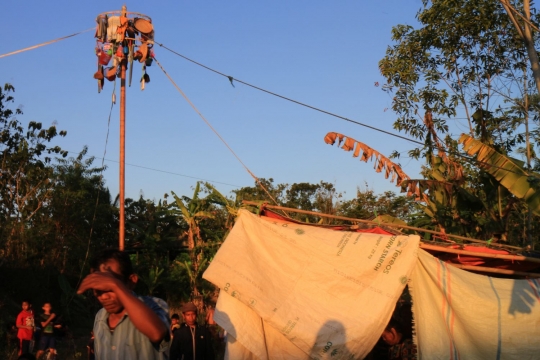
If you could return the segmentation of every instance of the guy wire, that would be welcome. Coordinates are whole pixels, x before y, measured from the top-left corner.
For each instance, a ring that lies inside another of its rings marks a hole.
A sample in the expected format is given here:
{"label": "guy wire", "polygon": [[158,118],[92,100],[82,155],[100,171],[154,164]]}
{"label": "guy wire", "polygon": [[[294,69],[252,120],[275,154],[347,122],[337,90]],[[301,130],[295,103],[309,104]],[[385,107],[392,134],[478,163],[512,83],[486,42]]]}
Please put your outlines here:
{"label": "guy wire", "polygon": [[358,125],[366,127],[371,129],[377,131],[412,142],[422,145],[424,144],[420,142],[400,135],[399,135],[365,124],[353,120],[336,114],[298,101],[284,96],[259,87],[235,78],[231,76],[227,75],[191,59],[169,48],[162,44],[156,42],[154,43],[177,55],[195,64],[220,75],[228,78],[231,84],[235,81],[258,90],[283,99],[312,109],[343,120],[354,123]]}
{"label": "guy wire", "polygon": [[[301,102],[273,92],[232,77],[189,58],[175,51],[160,43],[154,41],[154,43],[164,48],[174,54],[184,59],[208,70],[224,77],[228,78],[231,84],[235,81],[255,89],[294,103],[326,114],[358,125],[363,126],[388,135],[406,140],[413,143],[425,146],[427,144],[418,141],[365,124],[359,122],[319,108]],[[444,151],[454,156],[462,158],[467,161],[473,163],[521,175],[521,173],[514,171],[492,164],[487,163],[447,149]],[[531,175],[527,172],[526,172],[529,177]]]}
{"label": "guy wire", "polygon": [[245,169],[261,187],[275,204],[278,205],[277,201],[274,198],[264,186],[257,176],[256,177],[253,173],[244,163],[228,144],[214,128],[190,100],[182,90],[178,86],[170,76],[165,70],[158,60],[154,56],[154,60],[158,65],[173,85],[195,111],[207,125],[218,137],[225,145],[234,156],[241,164]]}
{"label": "guy wire", "polygon": [[116,102],[115,100],[116,96],[115,94],[116,82],[115,78],[113,85],[113,89],[111,97],[111,105],[109,114],[108,119],[108,124],[105,144],[104,151],[101,164],[100,179],[99,185],[97,191],[97,195],[91,225],[87,246],[85,257],[82,264],[81,269],[75,290],[73,294],[65,307],[68,307],[76,294],[76,290],[80,284],[82,279],[82,275],[88,259],[91,242],[93,231],[93,227],[95,223],[98,205],[99,205],[99,199],[101,192],[101,185],[103,180],[103,176],[105,157],[107,150],[108,140],[109,136],[111,119],[112,113],[113,108]]}
{"label": "guy wire", "polygon": [[8,53],[0,55],[0,58],[6,57],[30,50],[33,50],[40,47],[52,44],[59,41],[81,34],[95,29],[95,27],[93,27],[88,29],[66,36],[62,37],[42,43],[32,46],[18,50]]}

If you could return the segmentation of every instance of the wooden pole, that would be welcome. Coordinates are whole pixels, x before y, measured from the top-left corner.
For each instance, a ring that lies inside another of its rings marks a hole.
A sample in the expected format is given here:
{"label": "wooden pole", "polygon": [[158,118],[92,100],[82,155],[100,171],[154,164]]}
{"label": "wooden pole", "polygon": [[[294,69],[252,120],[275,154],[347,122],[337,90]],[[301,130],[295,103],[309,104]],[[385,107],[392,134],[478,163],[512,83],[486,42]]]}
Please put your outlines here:
{"label": "wooden pole", "polygon": [[[126,63],[125,59],[121,59],[121,76],[120,83],[121,81],[120,92],[120,154],[119,177],[119,250],[123,251],[125,247],[125,125],[126,91],[125,87],[126,71]],[[127,12],[125,4],[122,8],[122,16],[126,16]]]}
{"label": "wooden pole", "polygon": [[511,270],[485,267],[466,265],[450,263],[446,263],[452,266],[465,270],[467,270],[475,272],[490,273],[506,275],[510,275],[526,277],[533,278],[540,278],[540,273],[533,273]]}
{"label": "wooden pole", "polygon": [[472,256],[486,258],[507,260],[516,261],[522,261],[532,263],[536,263],[540,264],[540,259],[518,255],[499,254],[485,253],[456,249],[449,248],[421,243],[419,248],[426,250],[430,250],[439,252],[452,253],[454,254]]}
{"label": "wooden pole", "polygon": [[[265,204],[265,208],[271,209],[287,211],[312,215],[340,220],[343,220],[358,223],[364,223],[377,226],[382,225],[378,222],[352,218],[327,214],[304,210],[290,208]],[[384,226],[395,228],[412,230],[427,233],[443,236],[450,238],[467,241],[469,242],[486,244],[486,241],[456,235],[446,234],[440,232],[424,229],[403,225],[388,223],[383,223]],[[502,247],[523,251],[523,248],[514,246],[492,243],[491,246]],[[260,206],[262,203],[251,201],[243,200],[242,203],[247,205]]]}

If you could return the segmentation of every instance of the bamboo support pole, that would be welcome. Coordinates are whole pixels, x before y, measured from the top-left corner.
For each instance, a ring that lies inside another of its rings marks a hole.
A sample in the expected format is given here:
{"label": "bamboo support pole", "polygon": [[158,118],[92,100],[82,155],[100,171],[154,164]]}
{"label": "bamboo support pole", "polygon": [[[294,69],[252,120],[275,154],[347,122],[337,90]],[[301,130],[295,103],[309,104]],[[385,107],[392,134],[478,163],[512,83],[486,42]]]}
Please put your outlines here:
{"label": "bamboo support pole", "polygon": [[[126,91],[125,87],[126,71],[126,64],[125,60],[121,60],[121,74],[120,81],[121,85],[120,96],[120,147],[119,151],[120,153],[119,176],[119,250],[124,252],[125,244],[125,126],[126,104]],[[125,4],[122,8],[122,16],[126,16],[127,10]]]}
{"label": "bamboo support pole", "polygon": [[[119,133],[120,137],[119,146],[119,230],[118,243],[119,250],[123,251],[125,247],[125,159],[126,111],[126,73],[127,59],[123,58],[120,63],[120,118],[120,129]],[[151,18],[143,14],[134,12],[128,12],[125,4],[121,10],[104,12],[99,15],[101,16],[110,15],[128,17],[133,19],[142,18],[151,22]],[[131,83],[131,78],[132,64],[130,64],[130,85]],[[133,46],[132,44],[130,55],[132,57]],[[135,42],[136,39],[131,39]]]}
{"label": "bamboo support pole", "polygon": [[527,277],[534,278],[540,278],[540,273],[533,273],[504,269],[493,268],[476,266],[456,264],[452,263],[446,263],[452,266],[465,270],[476,272],[490,273],[506,275],[511,275]]}
{"label": "bamboo support pole", "polygon": [[540,259],[518,255],[495,254],[485,253],[456,249],[449,248],[421,243],[419,248],[426,250],[430,250],[461,255],[473,256],[485,258],[498,259],[516,261],[524,261],[532,263],[536,263],[540,264]]}
{"label": "bamboo support pole", "polygon": [[119,176],[119,249],[123,252],[125,245],[125,134],[126,92],[125,88],[126,68],[125,62],[122,62],[121,67],[121,77],[120,106],[120,153]]}
{"label": "bamboo support pole", "polygon": [[[279,210],[312,215],[340,220],[343,220],[358,223],[362,223],[379,226],[382,224],[375,221],[358,219],[340,216],[332,215],[310,211],[290,208],[265,204],[264,207],[271,209]],[[446,234],[444,233],[431,230],[423,229],[410,226],[387,223],[383,223],[382,225],[394,228],[405,229],[427,233],[470,242],[486,244],[485,240],[474,239],[457,235]],[[490,246],[503,247],[522,251],[523,249],[520,247],[494,243]],[[252,201],[244,200],[241,202],[247,205],[258,206],[262,203]]]}

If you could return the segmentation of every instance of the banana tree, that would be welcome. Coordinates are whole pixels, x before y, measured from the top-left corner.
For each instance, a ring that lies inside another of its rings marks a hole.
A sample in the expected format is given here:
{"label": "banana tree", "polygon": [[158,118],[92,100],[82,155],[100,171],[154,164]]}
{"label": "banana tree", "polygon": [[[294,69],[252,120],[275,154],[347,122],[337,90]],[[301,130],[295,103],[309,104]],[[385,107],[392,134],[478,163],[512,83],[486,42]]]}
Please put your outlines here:
{"label": "banana tree", "polygon": [[147,285],[148,289],[148,294],[151,296],[154,292],[156,288],[160,285],[160,277],[163,273],[165,269],[163,268],[159,268],[159,266],[154,266],[149,269],[149,270],[147,275],[139,275],[139,276],[143,282]]}
{"label": "banana tree", "polygon": [[[208,202],[199,197],[201,191],[199,182],[197,182],[192,198],[180,198],[173,192],[171,192],[174,198],[175,202],[171,204],[173,211],[187,223],[187,230],[184,234],[187,238],[187,245],[191,264],[191,271],[197,276],[203,260],[203,250],[205,242],[201,235],[200,221],[204,219],[214,219],[214,214],[208,208]],[[197,298],[201,295],[196,282],[192,284],[192,295]]]}
{"label": "banana tree", "polygon": [[353,156],[365,162],[373,159],[377,173],[384,171],[386,179],[391,177],[391,181],[396,183],[409,196],[413,196],[420,205],[422,212],[416,216],[412,225],[450,233],[473,237],[484,237],[489,238],[496,234],[500,234],[505,240],[508,227],[510,214],[514,204],[514,200],[503,192],[498,193],[499,199],[506,197],[504,210],[493,205],[493,190],[498,187],[491,177],[478,174],[473,177],[465,177],[460,165],[453,159],[445,154],[440,143],[438,154],[431,154],[428,164],[423,171],[424,179],[412,179],[404,173],[400,166],[367,145],[344,135],[336,133],[328,133],[325,138],[325,143],[334,144],[337,140],[339,145],[343,144],[342,149],[346,151],[354,151]]}
{"label": "banana tree", "polygon": [[534,214],[540,215],[540,190],[539,192],[536,185],[540,180],[540,174],[525,171],[522,164],[516,160],[499,153],[491,147],[463,133],[459,140],[468,154],[476,157],[479,167],[495,178],[499,183],[513,195],[520,199],[524,200]]}
{"label": "banana tree", "polygon": [[452,184],[446,182],[442,182],[442,176],[435,172],[437,179],[427,180],[413,180],[402,170],[400,166],[376,150],[365,144],[345,135],[333,132],[329,132],[323,140],[328,144],[333,145],[337,140],[338,146],[343,143],[342,149],[346,151],[353,151],[353,157],[358,157],[360,161],[367,162],[371,160],[375,163],[374,167],[375,171],[379,173],[384,171],[385,178],[390,180],[398,186],[401,187],[401,191],[415,198],[415,200],[421,203],[421,207],[426,215],[436,221],[431,221],[432,224],[437,226],[441,231],[445,231],[445,221],[440,221],[437,215],[441,214],[441,210],[445,209],[450,200],[452,192]]}
{"label": "banana tree", "polygon": [[208,183],[205,183],[205,186],[210,193],[205,197],[205,201],[212,204],[221,206],[226,209],[226,218],[224,224],[227,232],[231,230],[239,210],[237,206],[235,206],[235,202],[229,199],[219,192],[215,187]]}

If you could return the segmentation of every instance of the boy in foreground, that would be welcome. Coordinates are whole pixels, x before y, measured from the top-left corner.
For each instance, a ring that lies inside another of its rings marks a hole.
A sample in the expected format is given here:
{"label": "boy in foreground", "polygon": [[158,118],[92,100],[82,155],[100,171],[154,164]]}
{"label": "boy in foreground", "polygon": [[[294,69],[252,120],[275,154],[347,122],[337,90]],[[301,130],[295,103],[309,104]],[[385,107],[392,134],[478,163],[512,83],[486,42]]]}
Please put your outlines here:
{"label": "boy in foreground", "polygon": [[95,338],[94,343],[95,359],[100,360],[121,360],[125,359],[142,360],[166,360],[169,343],[169,321],[167,304],[161,299],[145,296],[137,296],[133,291],[139,277],[135,274],[128,254],[114,249],[107,249],[98,254],[91,264],[91,273],[82,282],[78,290],[79,294],[91,289],[96,297],[103,307],[96,315],[93,330]]}

